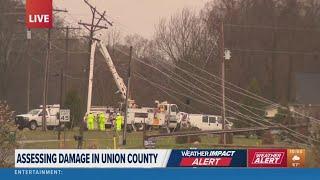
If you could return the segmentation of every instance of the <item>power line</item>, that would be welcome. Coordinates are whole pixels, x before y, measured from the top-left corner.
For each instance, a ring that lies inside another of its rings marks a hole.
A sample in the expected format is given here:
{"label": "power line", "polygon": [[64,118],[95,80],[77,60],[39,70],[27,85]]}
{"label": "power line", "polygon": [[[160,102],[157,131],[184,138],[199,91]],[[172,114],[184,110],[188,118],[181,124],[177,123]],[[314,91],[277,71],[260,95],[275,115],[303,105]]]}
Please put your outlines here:
{"label": "power line", "polygon": [[285,54],[302,55],[306,55],[311,56],[320,55],[320,52],[308,52],[296,51],[292,51],[276,50],[272,50],[256,49],[246,49],[234,48],[230,48],[231,51],[245,52],[252,53],[268,53],[281,54]]}
{"label": "power line", "polygon": [[291,31],[312,31],[316,32],[320,31],[320,28],[308,28],[296,27],[292,27],[276,26],[259,25],[254,25],[238,24],[231,24],[227,23],[223,25],[228,27],[235,28],[243,28],[260,29],[276,30]]}
{"label": "power line", "polygon": [[[305,138],[309,138],[308,137],[302,134],[287,127],[283,125],[279,124],[280,125],[285,129],[288,131],[290,131],[290,132],[295,134],[295,136],[297,136],[301,138],[301,137]],[[146,65],[147,66],[157,70],[156,68],[148,64],[147,64],[141,60],[136,58],[136,60]],[[267,120],[266,120],[263,118],[259,119],[270,124],[274,124],[276,123],[272,123]],[[317,141],[318,140],[312,139],[313,141]],[[121,52],[123,53],[124,52],[120,51]],[[247,115],[246,117],[248,117]],[[251,118],[250,120],[252,120]],[[294,136],[293,134],[292,136]]]}
{"label": "power line", "polygon": [[[165,89],[172,92],[173,93],[182,95],[186,97],[188,97],[192,99],[201,103],[206,104],[210,106],[222,108],[218,105],[215,105],[208,102],[191,97],[183,93],[180,93],[176,91],[169,88],[163,88]],[[301,141],[305,141],[306,140],[302,138],[308,138],[306,139],[310,138],[306,136],[287,127],[281,124],[277,124],[279,126],[280,126],[288,131],[295,134],[291,134],[291,136],[293,136],[301,140]],[[229,112],[237,116],[241,115],[241,113],[237,112],[238,111],[234,112],[228,109],[225,109]],[[248,116],[243,116],[246,117],[248,121],[249,120],[254,122],[263,126],[267,126],[265,125],[260,123],[250,118],[248,120]],[[160,86],[156,83],[152,82],[148,80],[144,77],[140,75],[140,78],[150,82],[151,83],[152,83],[156,86]],[[264,120],[265,121],[270,124],[273,125],[274,125],[277,123],[272,123],[268,121]],[[318,141],[318,140],[311,138],[311,140],[319,142]],[[135,74],[137,74],[136,72]]]}
{"label": "power line", "polygon": [[[230,82],[226,81],[224,81],[228,84],[233,87],[249,94],[250,95],[245,95],[249,97],[254,97],[254,99],[255,99],[262,102],[268,102],[270,106],[271,105],[275,107],[279,107],[287,109],[288,108],[277,103],[263,97],[255,94],[234,84]],[[210,76],[211,76],[220,80],[221,79],[220,77],[213,74],[192,64],[184,60],[180,60],[185,62],[191,66],[203,72],[204,72]],[[319,122],[320,120],[315,118],[311,116],[308,116],[293,110],[293,111],[290,112],[294,113],[300,115],[300,116],[308,118],[314,121],[318,121]]]}

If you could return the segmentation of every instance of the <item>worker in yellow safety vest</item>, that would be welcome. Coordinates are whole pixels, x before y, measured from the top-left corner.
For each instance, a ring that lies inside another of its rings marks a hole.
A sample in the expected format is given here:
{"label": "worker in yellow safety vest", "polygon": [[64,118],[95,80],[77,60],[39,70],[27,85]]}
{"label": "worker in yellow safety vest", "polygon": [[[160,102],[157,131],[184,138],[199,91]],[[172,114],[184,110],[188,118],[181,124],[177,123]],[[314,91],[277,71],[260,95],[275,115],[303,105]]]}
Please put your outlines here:
{"label": "worker in yellow safety vest", "polygon": [[87,117],[87,126],[88,130],[94,130],[94,120],[95,118],[92,112],[90,112]]}
{"label": "worker in yellow safety vest", "polygon": [[100,131],[105,131],[105,124],[106,118],[104,113],[102,112],[98,114],[100,115],[98,117],[99,127]]}
{"label": "worker in yellow safety vest", "polygon": [[122,130],[123,119],[123,115],[122,117],[120,113],[117,113],[117,115],[115,121],[116,125],[115,128],[116,126],[116,131],[119,132]]}

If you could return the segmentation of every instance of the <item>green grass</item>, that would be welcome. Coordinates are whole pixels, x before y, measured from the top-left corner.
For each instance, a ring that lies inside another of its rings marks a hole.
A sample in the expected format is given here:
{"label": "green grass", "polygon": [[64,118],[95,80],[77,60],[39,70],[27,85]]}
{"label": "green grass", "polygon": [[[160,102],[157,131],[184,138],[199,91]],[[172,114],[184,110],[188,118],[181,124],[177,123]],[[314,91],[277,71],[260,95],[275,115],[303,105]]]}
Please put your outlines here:
{"label": "green grass", "polygon": [[[45,140],[56,140],[58,133],[55,131],[48,131],[44,132],[40,130],[33,131],[27,130],[22,130],[24,131],[19,131],[17,136],[21,141],[26,143],[21,143],[21,148],[31,148],[48,149],[46,148],[54,149],[61,148],[62,142],[55,141],[55,142]],[[113,148],[113,132],[111,131],[104,132],[98,131],[84,131],[84,148],[90,148],[94,144],[97,148],[104,149],[109,149]],[[192,147],[205,148],[212,148],[213,146],[218,144],[218,136],[206,136],[201,136],[201,141],[198,145],[192,144],[175,144],[175,137],[160,138],[156,140],[156,148],[163,148],[161,149],[170,148],[188,148]],[[121,148],[125,148],[129,149],[138,148],[143,148],[142,132],[133,132],[127,134],[127,145],[118,147]],[[74,139],[74,135],[78,135],[80,131],[76,130],[70,130],[65,132],[65,137],[67,140],[65,144],[64,148],[77,148],[77,143]],[[260,140],[255,138],[250,138],[240,137],[234,136],[234,145],[245,145],[252,146],[256,145],[261,144]],[[61,137],[62,141],[64,138],[64,134],[62,131]]]}

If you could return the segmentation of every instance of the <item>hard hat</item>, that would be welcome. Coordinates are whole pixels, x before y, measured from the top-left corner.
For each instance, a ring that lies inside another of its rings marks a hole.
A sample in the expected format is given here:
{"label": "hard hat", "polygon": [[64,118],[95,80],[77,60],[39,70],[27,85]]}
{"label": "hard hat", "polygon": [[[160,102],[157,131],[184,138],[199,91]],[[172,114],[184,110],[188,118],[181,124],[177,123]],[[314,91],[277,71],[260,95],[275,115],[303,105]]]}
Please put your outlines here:
{"label": "hard hat", "polygon": [[118,116],[121,114],[118,112],[117,115]]}

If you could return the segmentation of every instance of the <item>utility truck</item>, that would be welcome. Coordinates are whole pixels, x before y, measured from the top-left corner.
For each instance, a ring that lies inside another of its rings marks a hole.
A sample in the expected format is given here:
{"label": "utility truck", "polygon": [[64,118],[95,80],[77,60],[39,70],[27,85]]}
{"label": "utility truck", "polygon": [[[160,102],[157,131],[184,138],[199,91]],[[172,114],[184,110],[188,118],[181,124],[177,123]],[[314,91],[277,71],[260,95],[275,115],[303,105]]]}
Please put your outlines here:
{"label": "utility truck", "polygon": [[178,124],[178,114],[179,110],[177,105],[175,104],[171,104],[165,101],[160,103],[159,101],[155,101],[156,106],[154,107],[143,107],[139,108],[135,107],[128,108],[127,120],[127,124],[133,128],[135,130],[141,130],[153,128],[166,128],[171,131],[173,131],[177,128]]}
{"label": "utility truck", "polygon": [[[45,114],[46,116],[46,124],[48,129],[52,129],[59,126],[61,124],[66,124],[70,123],[70,110],[68,109],[60,109],[60,105],[59,104],[56,104],[52,105],[47,105]],[[15,119],[15,123],[18,127],[19,129],[28,128],[31,130],[36,130],[38,126],[42,126],[42,118],[43,112],[42,107],[44,106],[39,106],[41,107],[37,109],[33,109],[26,114],[21,114],[16,116]]]}

